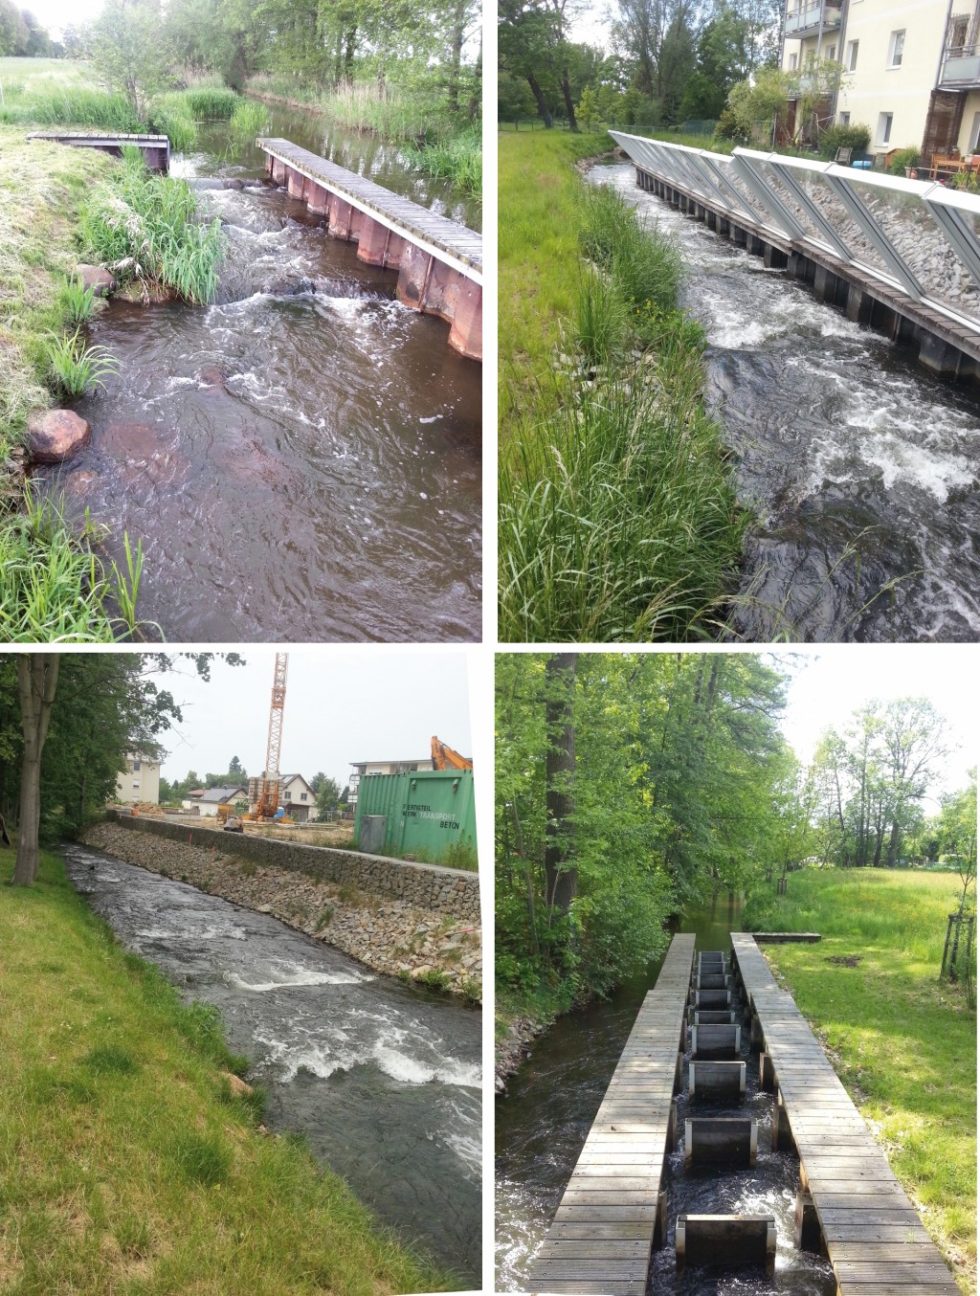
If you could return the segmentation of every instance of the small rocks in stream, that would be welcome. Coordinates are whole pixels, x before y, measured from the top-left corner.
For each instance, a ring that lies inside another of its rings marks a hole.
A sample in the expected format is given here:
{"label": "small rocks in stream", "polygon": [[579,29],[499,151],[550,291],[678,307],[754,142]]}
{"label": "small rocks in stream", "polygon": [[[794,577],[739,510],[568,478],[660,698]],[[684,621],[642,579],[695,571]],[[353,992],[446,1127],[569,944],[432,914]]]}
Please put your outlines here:
{"label": "small rocks in stream", "polygon": [[39,463],[58,463],[76,453],[90,438],[90,424],[71,410],[34,411],[28,418],[28,445],[32,461]]}
{"label": "small rocks in stream", "polygon": [[115,289],[116,282],[112,274],[105,267],[86,264],[80,264],[75,267],[75,276],[86,290],[91,289],[96,297],[107,296]]}
{"label": "small rocks in stream", "polygon": [[227,376],[219,365],[207,365],[196,374],[196,380],[201,388],[208,389],[223,388],[227,380]]}
{"label": "small rocks in stream", "polygon": [[71,473],[67,478],[64,484],[64,488],[67,493],[77,496],[83,496],[89,493],[92,487],[98,479],[98,475],[93,470],[81,469]]}

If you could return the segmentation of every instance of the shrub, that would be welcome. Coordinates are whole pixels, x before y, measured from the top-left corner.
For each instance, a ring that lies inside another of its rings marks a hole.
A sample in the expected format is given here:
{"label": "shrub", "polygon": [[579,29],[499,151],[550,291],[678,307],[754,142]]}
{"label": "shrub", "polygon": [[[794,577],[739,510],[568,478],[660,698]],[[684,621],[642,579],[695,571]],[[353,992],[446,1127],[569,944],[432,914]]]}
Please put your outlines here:
{"label": "shrub", "polygon": [[897,151],[888,168],[891,175],[904,176],[907,169],[916,168],[920,162],[920,153],[917,147],[907,147]]}
{"label": "shrub", "polygon": [[871,136],[870,128],[861,124],[836,124],[827,128],[820,137],[818,145],[820,157],[832,161],[838,149],[849,148],[857,153],[866,152]]}

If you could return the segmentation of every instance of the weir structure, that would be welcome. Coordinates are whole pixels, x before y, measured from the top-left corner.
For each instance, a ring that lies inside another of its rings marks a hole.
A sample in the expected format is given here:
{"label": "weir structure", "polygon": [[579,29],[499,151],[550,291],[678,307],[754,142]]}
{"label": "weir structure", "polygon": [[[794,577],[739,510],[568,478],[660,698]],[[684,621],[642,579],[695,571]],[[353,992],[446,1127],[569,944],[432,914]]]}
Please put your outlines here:
{"label": "weir structure", "polygon": [[311,213],[325,217],[330,235],[358,243],[358,258],[371,265],[398,270],[397,299],[417,311],[438,316],[450,324],[449,344],[466,357],[482,361],[482,237],[476,232],[394,193],[379,184],[283,139],[262,137],[255,142],[266,153],[266,171],[276,185],[286,186],[290,197],[303,200]]}
{"label": "weir structure", "polygon": [[123,146],[132,146],[140,149],[148,168],[164,174],[169,171],[170,153],[170,139],[165,135],[134,134],[95,132],[65,132],[47,131],[29,133],[27,139],[59,143],[73,147],[96,149],[116,157],[122,157]]}
{"label": "weir structure", "polygon": [[980,195],[949,189],[941,184],[738,147],[731,156],[610,130],[610,134],[635,164],[638,185],[765,260],[767,268],[782,269],[811,286],[819,298],[844,309],[849,318],[886,334],[893,340],[917,346],[920,362],[939,374],[980,378]]}
{"label": "weir structure", "polygon": [[[771,1147],[795,1149],[800,1161],[794,1242],[798,1248],[822,1252],[832,1265],[838,1296],[956,1296],[958,1286],[790,994],[779,989],[753,935],[733,932],[730,961],[722,952],[700,952],[695,963],[693,935],[675,935],[654,989],[647,994],[530,1275],[532,1293],[582,1293],[591,1296],[646,1296],[653,1249],[666,1244],[668,1231],[664,1160],[680,1142],[688,1165],[752,1166],[760,1153],[755,1117],[697,1115],[700,1098],[737,1105],[744,1094],[746,1063],[739,1055],[741,1019],[746,1018],[753,1047],[759,1047],[760,1087],[775,1094]],[[675,1267],[706,1266],[727,1270],[750,1265],[775,1274],[776,1222],[772,1215],[678,1215],[674,1223]],[[683,1082],[686,1033],[691,1030],[691,1059],[687,1068],[691,1114],[679,1131],[674,1099]]]}

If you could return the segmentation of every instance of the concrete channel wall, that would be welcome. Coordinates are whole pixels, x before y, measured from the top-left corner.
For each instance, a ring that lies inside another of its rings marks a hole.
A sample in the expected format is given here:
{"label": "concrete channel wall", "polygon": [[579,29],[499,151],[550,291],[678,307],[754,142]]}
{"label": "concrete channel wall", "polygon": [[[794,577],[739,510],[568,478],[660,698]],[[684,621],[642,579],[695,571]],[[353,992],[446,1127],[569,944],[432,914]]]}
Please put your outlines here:
{"label": "concrete channel wall", "polygon": [[920,361],[936,373],[980,378],[980,195],[948,189],[936,183],[741,148],[730,156],[613,131],[611,135],[636,165],[638,184],[734,242],[811,285],[821,299],[845,309],[850,318],[918,348]]}
{"label": "concrete channel wall", "polygon": [[128,829],[237,856],[255,863],[301,873],[321,881],[352,884],[366,892],[403,901],[417,907],[451,915],[456,918],[479,923],[479,875],[458,870],[397,860],[350,851],[304,845],[245,834],[222,832],[211,828],[131,816],[110,810],[108,817],[110,821]]}

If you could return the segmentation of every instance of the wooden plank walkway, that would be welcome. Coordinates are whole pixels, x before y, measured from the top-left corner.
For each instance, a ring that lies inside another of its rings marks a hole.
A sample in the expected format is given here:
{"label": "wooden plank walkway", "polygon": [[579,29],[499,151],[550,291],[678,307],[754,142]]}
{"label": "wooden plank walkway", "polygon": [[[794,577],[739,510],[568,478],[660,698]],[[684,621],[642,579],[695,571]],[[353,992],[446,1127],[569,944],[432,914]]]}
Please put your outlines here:
{"label": "wooden plank walkway", "polygon": [[477,232],[389,191],[374,181],[353,172],[281,138],[259,138],[256,143],[264,152],[326,189],[338,195],[351,205],[478,283],[482,283],[482,236]]}
{"label": "wooden plank walkway", "polygon": [[673,939],[654,988],[647,993],[542,1247],[532,1266],[530,1290],[536,1293],[595,1293],[604,1296],[644,1296],[652,1247],[662,1207],[661,1178],[673,1124],[673,1099],[678,1075],[695,941],[694,935],[682,934]]}
{"label": "wooden plank walkway", "polygon": [[956,1296],[959,1289],[911,1203],[889,1167],[885,1157],[790,994],[778,988],[768,964],[750,933],[732,933],[733,956],[752,1012],[757,1020],[801,1164],[801,1184],[810,1194],[838,1283],[838,1296]]}
{"label": "wooden plank walkway", "polygon": [[92,131],[52,131],[33,131],[27,134],[27,139],[59,143],[74,147],[94,148],[121,157],[123,146],[130,145],[141,149],[150,168],[165,172],[169,169],[170,141],[167,135],[140,134]]}

